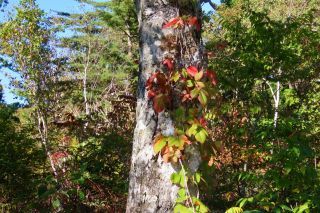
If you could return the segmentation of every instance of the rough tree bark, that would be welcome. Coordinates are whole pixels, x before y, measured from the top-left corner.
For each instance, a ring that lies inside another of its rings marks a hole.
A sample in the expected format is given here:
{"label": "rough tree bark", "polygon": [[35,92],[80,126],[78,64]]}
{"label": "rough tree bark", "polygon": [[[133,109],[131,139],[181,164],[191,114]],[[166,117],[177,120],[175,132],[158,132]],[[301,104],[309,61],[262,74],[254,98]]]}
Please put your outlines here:
{"label": "rough tree bark", "polygon": [[[174,124],[169,117],[167,112],[163,112],[157,115],[152,107],[152,103],[147,97],[147,93],[145,86],[147,79],[157,70],[161,69],[163,60],[167,57],[174,57],[181,66],[195,65],[196,66],[200,64],[202,60],[202,51],[200,39],[200,32],[188,28],[185,32],[179,34],[179,31],[170,29],[162,29],[163,24],[178,16],[196,16],[200,17],[201,13],[200,1],[196,0],[136,0],[136,4],[138,15],[140,35],[140,72],[138,90],[138,97],[136,113],[136,119],[137,123],[134,135],[129,192],[127,204],[127,213],[133,213],[142,212],[146,213],[153,212],[171,212],[173,209],[178,188],[171,183],[170,177],[180,166],[168,163],[164,163],[160,157],[154,155],[153,148],[153,138],[159,131],[164,135],[173,134]],[[191,169],[196,170],[200,162],[200,157],[198,149],[193,147],[192,155],[188,162]],[[183,41],[177,42],[170,49],[168,43],[178,41],[174,39],[183,34]]]}

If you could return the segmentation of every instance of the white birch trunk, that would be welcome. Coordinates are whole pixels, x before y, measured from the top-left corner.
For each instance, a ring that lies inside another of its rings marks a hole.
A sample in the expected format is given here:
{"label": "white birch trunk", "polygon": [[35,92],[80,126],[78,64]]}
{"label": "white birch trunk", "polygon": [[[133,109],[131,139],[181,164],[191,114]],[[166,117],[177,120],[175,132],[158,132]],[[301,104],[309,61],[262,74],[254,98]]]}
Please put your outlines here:
{"label": "white birch trunk", "polygon": [[274,110],[275,108],[274,119],[274,129],[278,128],[277,127],[278,117],[279,104],[280,100],[280,83],[281,82],[277,81],[276,93],[274,97],[275,101]]}
{"label": "white birch trunk", "polygon": [[56,179],[58,175],[58,174],[53,161],[51,153],[48,146],[48,136],[47,132],[48,130],[46,122],[44,117],[41,111],[38,108],[37,112],[38,126],[38,130],[41,138],[41,142],[42,144],[47,157],[48,157],[51,168],[53,173],[55,177]]}
{"label": "white birch trunk", "polygon": [[[280,100],[280,92],[281,86],[280,81],[277,81],[276,86],[276,91],[274,91],[271,84],[267,81],[266,82],[270,89],[272,96],[274,100],[274,123],[273,123],[275,131],[277,128],[278,119],[279,115],[278,115]],[[271,154],[273,154],[273,147],[270,151]],[[274,142],[272,142],[272,146],[274,146]],[[279,68],[279,73],[281,73],[281,71]]]}

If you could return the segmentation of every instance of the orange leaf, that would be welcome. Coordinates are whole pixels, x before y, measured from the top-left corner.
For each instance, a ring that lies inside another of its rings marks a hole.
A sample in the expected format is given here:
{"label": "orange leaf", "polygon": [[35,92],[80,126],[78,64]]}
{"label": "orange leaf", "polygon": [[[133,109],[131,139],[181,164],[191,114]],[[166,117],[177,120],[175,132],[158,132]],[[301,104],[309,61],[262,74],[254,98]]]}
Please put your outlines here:
{"label": "orange leaf", "polygon": [[191,144],[191,142],[186,135],[183,135],[179,137],[183,140],[183,141],[189,145]]}
{"label": "orange leaf", "polygon": [[165,139],[162,135],[158,135],[155,139],[155,143],[153,147],[155,153],[157,154],[166,146],[166,142],[167,143]]}
{"label": "orange leaf", "polygon": [[184,102],[188,100],[192,100],[192,98],[190,94],[184,94],[182,98],[182,102]]}
{"label": "orange leaf", "polygon": [[167,145],[163,150],[162,153],[162,157],[164,162],[167,163],[170,161],[170,151]]}
{"label": "orange leaf", "polygon": [[163,25],[163,29],[172,27],[173,26],[177,24],[180,24],[180,26],[183,22],[181,18],[180,17],[176,17],[176,18],[171,19],[167,24]]}
{"label": "orange leaf", "polygon": [[216,54],[215,53],[211,51],[212,52],[208,52],[207,54],[208,58],[212,58],[216,56]]}
{"label": "orange leaf", "polygon": [[208,166],[211,167],[213,165],[215,161],[214,162],[214,158],[215,157],[211,156],[209,162],[208,161]]}

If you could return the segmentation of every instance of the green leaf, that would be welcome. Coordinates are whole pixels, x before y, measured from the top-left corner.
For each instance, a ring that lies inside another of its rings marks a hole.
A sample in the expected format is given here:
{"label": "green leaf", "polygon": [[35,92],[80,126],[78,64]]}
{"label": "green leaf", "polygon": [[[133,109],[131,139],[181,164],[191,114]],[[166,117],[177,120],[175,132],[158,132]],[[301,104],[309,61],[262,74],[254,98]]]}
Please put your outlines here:
{"label": "green leaf", "polygon": [[284,174],[287,175],[291,172],[292,168],[292,165],[285,165],[284,168]]}
{"label": "green leaf", "polygon": [[205,142],[208,135],[207,131],[203,128],[199,128],[201,129],[195,134],[195,139],[199,142],[203,144]]}
{"label": "green leaf", "polygon": [[177,204],[174,208],[174,213],[193,213],[192,209],[189,208],[179,203],[180,204]]}
{"label": "green leaf", "polygon": [[187,80],[187,87],[191,87],[190,88],[194,86],[193,82],[191,81],[193,80]]}
{"label": "green leaf", "polygon": [[208,206],[207,208],[205,205],[200,201],[202,200],[200,200],[196,197],[192,197],[192,202],[193,202],[196,209],[196,212],[202,213],[206,213],[209,212]]}
{"label": "green leaf", "polygon": [[166,138],[162,138],[157,141],[156,142],[154,145],[154,152],[157,154],[165,147],[167,142],[166,143]]}
{"label": "green leaf", "polygon": [[233,207],[229,209],[224,213],[243,213],[243,209],[239,207]]}
{"label": "green leaf", "polygon": [[187,183],[188,180],[186,176],[185,171],[184,169],[181,169],[180,173],[179,171],[180,179],[180,183],[179,183],[181,187],[185,187]]}
{"label": "green leaf", "polygon": [[202,72],[204,71],[201,71],[197,73],[194,78],[195,78],[196,81],[200,81],[198,80],[202,79],[204,73]]}
{"label": "green leaf", "polygon": [[245,206],[247,202],[252,203],[253,201],[253,197],[249,197],[251,198],[241,198],[237,203],[239,206],[241,208]]}
{"label": "green leaf", "polygon": [[304,203],[304,204],[300,206],[295,208],[293,212],[296,213],[302,213],[309,209],[309,202],[308,202]]}
{"label": "green leaf", "polygon": [[172,183],[177,184],[179,184],[181,179],[181,175],[178,173],[173,173],[170,178],[172,182]]}
{"label": "green leaf", "polygon": [[57,199],[53,201],[52,204],[52,205],[54,209],[58,209],[61,205],[60,201],[58,200],[60,199]]}
{"label": "green leaf", "polygon": [[196,183],[199,183],[201,179],[201,174],[197,172],[197,174],[196,172],[194,176]]}
{"label": "green leaf", "polygon": [[203,82],[199,81],[197,82],[196,83],[197,87],[200,89],[204,88],[205,86],[205,84]]}
{"label": "green leaf", "polygon": [[285,205],[280,205],[281,209],[284,210],[292,211],[292,209]]}
{"label": "green leaf", "polygon": [[175,201],[177,203],[184,203],[187,199],[187,197],[182,197],[184,198],[180,197],[177,197]]}
{"label": "green leaf", "polygon": [[196,88],[194,89],[190,92],[190,94],[193,99],[197,97],[198,96],[200,91],[198,91],[200,90]]}
{"label": "green leaf", "polygon": [[180,146],[180,142],[179,138],[172,136],[171,135],[168,139],[168,146],[171,147],[175,146],[178,147]]}
{"label": "green leaf", "polygon": [[203,106],[207,104],[207,99],[208,93],[204,90],[200,90],[198,98],[199,101]]}
{"label": "green leaf", "polygon": [[176,200],[177,203],[181,202],[179,203],[181,203],[185,201],[186,200],[187,200],[186,192],[184,188],[180,188],[182,189],[179,189],[178,194],[179,195],[177,199]]}
{"label": "green leaf", "polygon": [[176,72],[175,73],[172,77],[172,79],[175,83],[176,82],[180,79],[180,73]]}
{"label": "green leaf", "polygon": [[192,137],[191,136],[196,134],[197,132],[198,125],[196,124],[192,124],[192,125],[186,132],[186,134],[188,137]]}
{"label": "green leaf", "polygon": [[247,199],[245,198],[243,198],[239,200],[239,206],[241,209],[244,205],[245,207],[246,202],[247,204]]}
{"label": "green leaf", "polygon": [[180,107],[174,111],[174,116],[175,118],[180,120],[184,118],[185,116],[185,109],[182,107]]}
{"label": "green leaf", "polygon": [[181,198],[186,196],[186,192],[184,188],[180,188],[182,189],[179,189],[178,194],[180,198],[181,196]]}
{"label": "green leaf", "polygon": [[78,195],[80,200],[84,200],[85,199],[85,195],[83,191],[78,191]]}

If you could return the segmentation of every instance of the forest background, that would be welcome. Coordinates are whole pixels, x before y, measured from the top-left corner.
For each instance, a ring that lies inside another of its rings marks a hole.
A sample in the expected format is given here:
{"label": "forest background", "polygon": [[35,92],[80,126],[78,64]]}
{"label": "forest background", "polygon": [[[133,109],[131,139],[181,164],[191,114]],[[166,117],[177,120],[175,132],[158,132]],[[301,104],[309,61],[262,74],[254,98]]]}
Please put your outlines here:
{"label": "forest background", "polygon": [[[11,102],[8,91],[0,90],[0,212],[125,212],[129,186],[129,175],[133,136],[136,123],[135,111],[139,64],[139,38],[137,14],[134,2],[130,0],[93,1],[85,0],[73,3],[70,7],[79,4],[80,8],[72,11],[55,9],[46,14],[34,0],[22,0],[9,3],[5,1],[1,2],[0,53],[1,84],[10,85],[11,91],[21,100],[16,103]],[[320,53],[320,4],[319,0],[265,0],[227,0],[220,3],[203,3],[202,24],[202,41],[208,55],[208,68],[214,71],[214,86],[210,92],[213,96],[209,100],[205,120],[207,142],[200,147],[202,162],[198,172],[201,177],[198,186],[202,202],[213,212],[280,212],[320,212],[319,150],[320,146]]]}

